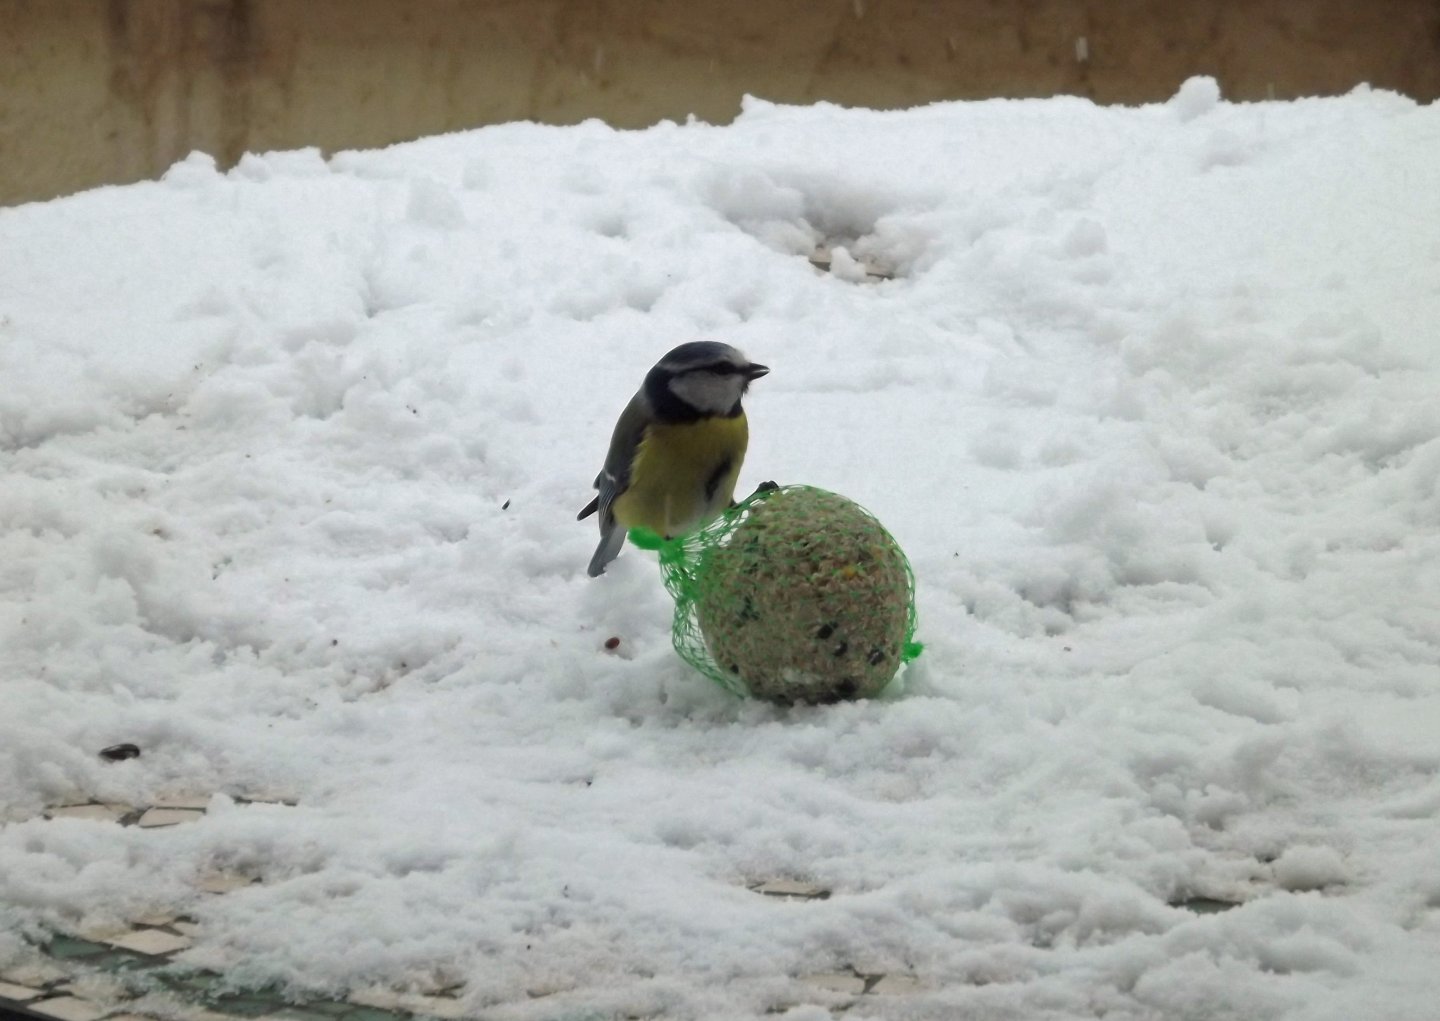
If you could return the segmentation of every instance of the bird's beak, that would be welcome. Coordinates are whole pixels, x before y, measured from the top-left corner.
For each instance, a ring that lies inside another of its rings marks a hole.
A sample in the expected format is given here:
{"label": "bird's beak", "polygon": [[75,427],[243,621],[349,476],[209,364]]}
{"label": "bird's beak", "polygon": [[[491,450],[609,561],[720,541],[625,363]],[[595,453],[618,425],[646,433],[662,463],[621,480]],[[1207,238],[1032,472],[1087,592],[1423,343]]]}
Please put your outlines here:
{"label": "bird's beak", "polygon": [[769,367],[755,363],[750,363],[744,371],[745,376],[748,381],[752,381],[766,375],[770,371]]}

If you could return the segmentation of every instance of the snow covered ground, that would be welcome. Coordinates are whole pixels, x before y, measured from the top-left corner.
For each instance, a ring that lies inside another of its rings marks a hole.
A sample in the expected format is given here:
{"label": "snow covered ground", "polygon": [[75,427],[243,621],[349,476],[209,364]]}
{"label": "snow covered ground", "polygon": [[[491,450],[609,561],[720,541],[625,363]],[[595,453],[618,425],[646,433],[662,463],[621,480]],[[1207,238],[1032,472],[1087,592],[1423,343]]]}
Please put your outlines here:
{"label": "snow covered ground", "polygon": [[[1363,89],[1343,98],[1236,105],[1196,78],[1165,105],[1104,109],[1076,99],[948,104],[895,113],[750,104],[733,127],[665,124],[643,132],[512,124],[370,152],[257,154],[224,175],[198,154],[153,182],[0,212],[0,964],[45,929],[77,931],[164,907],[200,920],[189,963],[314,991],[461,982],[467,1008],[492,1018],[826,1016],[846,1000],[798,979],[838,968],[915,977],[912,992],[860,999],[847,1018],[1433,1020],[1440,988],[1440,107]],[[677,661],[653,555],[629,548],[600,580],[585,577],[594,522],[576,523],[617,413],[651,363],[676,342],[727,340],[774,370],[753,388],[744,493],[764,479],[829,487],[872,509],[913,559],[926,652],[879,701],[786,711],[733,699]],[[47,804],[217,792],[201,821],[160,831],[38,816]],[[264,880],[219,898],[197,892],[195,877],[218,867]],[[746,888],[777,878],[814,882],[833,895],[801,903]],[[141,758],[111,764],[95,753],[120,740],[140,745]],[[820,242],[844,247],[827,275],[806,260]],[[1240,904],[1210,915],[1175,906],[1198,897]],[[296,799],[295,807],[235,802],[269,793]]]}

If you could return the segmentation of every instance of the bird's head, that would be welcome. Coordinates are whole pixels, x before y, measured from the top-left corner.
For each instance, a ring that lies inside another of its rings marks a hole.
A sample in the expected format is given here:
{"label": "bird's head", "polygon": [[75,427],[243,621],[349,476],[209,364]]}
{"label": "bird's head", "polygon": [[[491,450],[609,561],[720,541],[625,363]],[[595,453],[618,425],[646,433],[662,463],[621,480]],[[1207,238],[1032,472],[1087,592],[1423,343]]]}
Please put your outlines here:
{"label": "bird's head", "polygon": [[751,382],[769,372],[768,367],[750,361],[737,349],[727,344],[710,341],[697,341],[680,345],[669,352],[650,371],[645,380],[645,393],[656,410],[664,417],[685,418],[734,415],[740,412],[740,403]]}

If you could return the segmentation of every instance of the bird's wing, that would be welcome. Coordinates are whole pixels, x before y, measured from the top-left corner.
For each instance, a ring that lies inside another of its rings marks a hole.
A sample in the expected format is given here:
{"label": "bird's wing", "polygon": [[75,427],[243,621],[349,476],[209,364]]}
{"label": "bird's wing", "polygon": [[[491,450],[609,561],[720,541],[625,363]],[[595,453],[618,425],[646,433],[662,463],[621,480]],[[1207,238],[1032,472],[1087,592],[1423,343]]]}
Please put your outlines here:
{"label": "bird's wing", "polygon": [[611,503],[629,487],[631,466],[636,452],[643,438],[646,422],[651,418],[647,402],[642,393],[637,393],[627,405],[617,421],[605,463],[594,484],[599,493],[578,517],[583,518],[598,510],[601,516],[602,528],[609,519]]}

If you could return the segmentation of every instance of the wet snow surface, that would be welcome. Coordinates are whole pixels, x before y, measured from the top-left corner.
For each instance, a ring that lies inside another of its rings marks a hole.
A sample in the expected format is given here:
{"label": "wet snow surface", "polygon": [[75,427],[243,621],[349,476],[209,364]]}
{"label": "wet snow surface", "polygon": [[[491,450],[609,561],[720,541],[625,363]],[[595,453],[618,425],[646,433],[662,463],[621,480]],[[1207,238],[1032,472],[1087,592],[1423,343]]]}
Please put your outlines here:
{"label": "wet snow surface", "polygon": [[[153,182],[0,212],[0,963],[44,927],[74,931],[161,908],[192,913],[201,926],[186,962],[310,990],[459,983],[468,1010],[493,1018],[823,1016],[846,999],[798,980],[847,968],[916,978],[909,992],[861,998],[850,1018],[1432,1019],[1440,989],[1440,108],[1365,89],[1343,98],[1232,106],[1199,78],[1164,105],[1104,109],[1076,99],[956,104],[885,113],[750,104],[733,127],[502,126],[371,152],[250,155],[228,174],[196,155]],[[585,577],[594,524],[576,524],[616,415],[650,364],[676,342],[727,340],[774,370],[753,388],[743,493],[765,478],[838,490],[879,515],[914,561],[925,653],[879,701],[789,711],[735,700],[678,662],[653,555],[629,548],[600,580]],[[217,792],[201,821],[157,831],[39,815],[47,804]],[[766,897],[747,887],[790,879],[832,891],[824,901]],[[263,880],[219,897],[193,885],[216,868]],[[120,741],[140,745],[140,758],[107,763],[96,752]],[[836,249],[830,274],[807,261],[819,245]]]}

